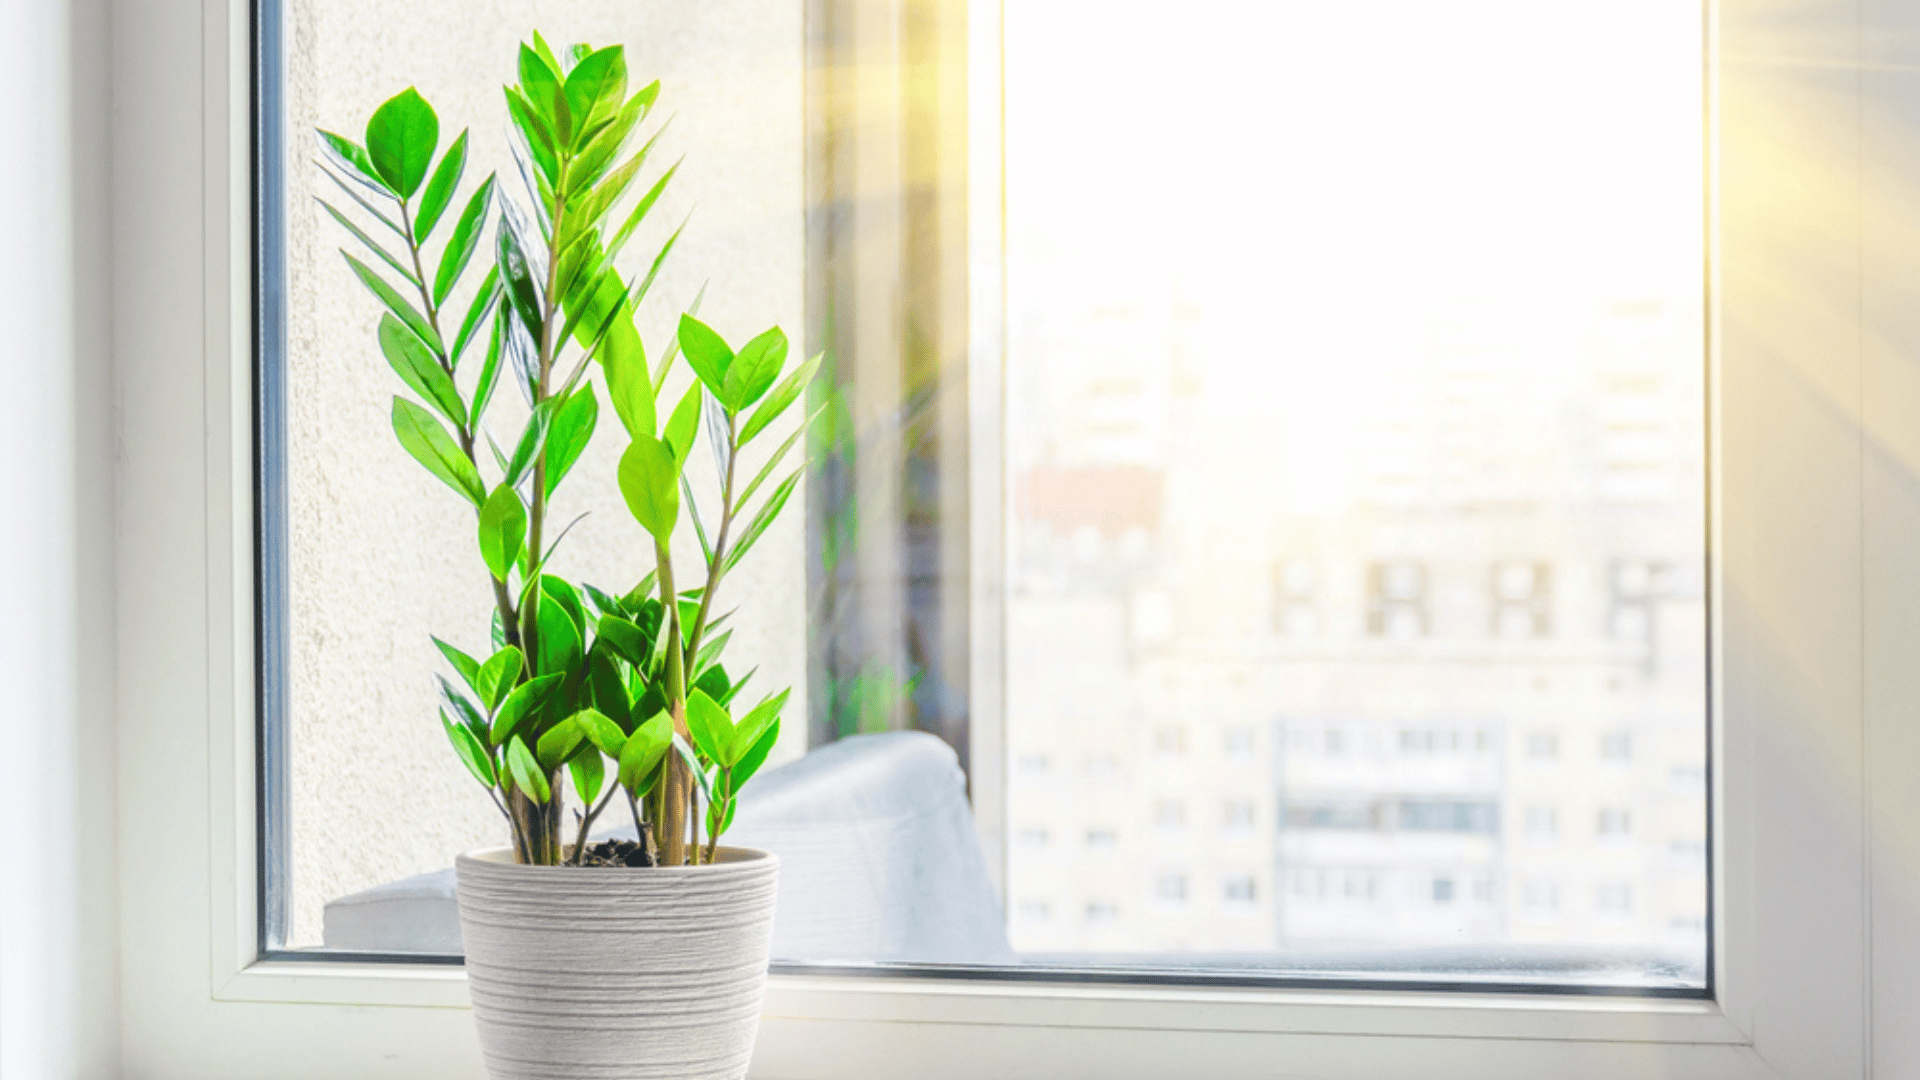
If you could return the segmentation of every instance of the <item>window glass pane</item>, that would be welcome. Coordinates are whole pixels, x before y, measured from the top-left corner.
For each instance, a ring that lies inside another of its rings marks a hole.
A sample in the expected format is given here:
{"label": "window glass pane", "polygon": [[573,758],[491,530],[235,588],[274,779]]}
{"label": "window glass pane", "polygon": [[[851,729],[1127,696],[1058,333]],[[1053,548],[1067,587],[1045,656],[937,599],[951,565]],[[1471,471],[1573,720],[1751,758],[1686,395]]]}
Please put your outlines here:
{"label": "window glass pane", "polygon": [[[449,865],[458,851],[503,842],[501,818],[449,750],[437,719],[435,636],[484,650],[489,599],[469,510],[400,451],[387,419],[398,384],[376,348],[377,308],[337,257],[347,238],[314,199],[341,197],[310,160],[315,126],[353,134],[378,102],[412,83],[474,147],[465,191],[489,170],[521,205],[499,99],[521,37],[625,44],[635,77],[662,80],[660,163],[686,158],[627,259],[640,264],[688,219],[640,320],[652,356],[688,304],[737,341],[774,322],[827,357],[801,493],[729,585],[734,656],[762,691],[795,688],[780,742],[729,837],[782,856],[776,959],[789,963],[995,966],[1016,974],[1098,967],[1195,977],[1317,977],[1699,989],[1706,971],[1706,656],[1701,14],[1652,0],[1587,11],[1502,0],[1376,6],[1202,1],[1170,21],[1161,7],[1030,0],[1004,5],[1004,51],[929,52],[933,4],[909,4],[881,48],[844,0],[646,6],[608,0],[404,6],[285,0],[285,331],[287,592],[267,630],[285,639],[284,781],[267,793],[288,824],[279,848],[287,949],[457,954]],[[604,422],[561,497],[559,572],[631,587],[652,561],[612,479],[621,441]],[[1003,226],[1005,257],[954,263],[939,222],[962,145],[916,111],[938,65],[961,65],[970,109],[1004,115],[1004,188],[959,192],[976,232]],[[951,313],[1004,308],[1005,352],[953,339]],[[509,442],[527,408],[503,387],[495,438]],[[696,462],[693,497],[711,499],[715,478]]]}
{"label": "window glass pane", "polygon": [[[1127,4],[1094,21],[1066,0],[1038,0],[1005,8],[1008,473],[1012,492],[1006,740],[1015,757],[1105,751],[1123,762],[1114,778],[1011,773],[1006,814],[1012,829],[1099,821],[1114,839],[1097,850],[1009,849],[1008,901],[1094,917],[1013,922],[1011,944],[1031,963],[1702,986],[1706,954],[1706,719],[1701,12],[1686,5],[1644,0],[1598,8],[1501,0],[1373,5],[1201,2],[1172,20]],[[1176,812],[1225,801],[1222,817]]]}

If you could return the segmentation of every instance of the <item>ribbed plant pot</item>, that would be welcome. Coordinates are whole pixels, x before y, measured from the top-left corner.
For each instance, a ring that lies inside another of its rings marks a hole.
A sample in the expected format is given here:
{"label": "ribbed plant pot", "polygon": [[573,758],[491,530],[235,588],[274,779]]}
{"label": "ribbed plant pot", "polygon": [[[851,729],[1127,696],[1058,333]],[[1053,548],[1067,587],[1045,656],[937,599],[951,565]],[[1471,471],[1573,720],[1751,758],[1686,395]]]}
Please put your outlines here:
{"label": "ribbed plant pot", "polygon": [[721,847],[712,865],[664,868],[553,867],[514,864],[510,848],[476,850],[457,859],[457,896],[472,1002],[483,1056],[493,1080],[737,1080],[746,1076],[755,1038],[769,960],[778,860],[766,851]]}

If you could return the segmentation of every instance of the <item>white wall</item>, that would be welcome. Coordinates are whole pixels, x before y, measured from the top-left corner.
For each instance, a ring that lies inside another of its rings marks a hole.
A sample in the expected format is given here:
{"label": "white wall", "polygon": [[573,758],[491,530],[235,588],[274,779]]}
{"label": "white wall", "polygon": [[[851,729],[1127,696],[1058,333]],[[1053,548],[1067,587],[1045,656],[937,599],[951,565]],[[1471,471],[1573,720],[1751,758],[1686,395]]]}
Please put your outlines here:
{"label": "white wall", "polygon": [[0,10],[0,126],[8,163],[0,172],[0,324],[7,328],[0,359],[0,610],[0,739],[6,764],[0,782],[0,819],[8,822],[0,881],[0,1076],[10,1080],[111,1076],[118,1071],[114,835],[112,578],[114,541],[112,431],[107,328],[108,217],[107,4],[101,0],[9,0]]}

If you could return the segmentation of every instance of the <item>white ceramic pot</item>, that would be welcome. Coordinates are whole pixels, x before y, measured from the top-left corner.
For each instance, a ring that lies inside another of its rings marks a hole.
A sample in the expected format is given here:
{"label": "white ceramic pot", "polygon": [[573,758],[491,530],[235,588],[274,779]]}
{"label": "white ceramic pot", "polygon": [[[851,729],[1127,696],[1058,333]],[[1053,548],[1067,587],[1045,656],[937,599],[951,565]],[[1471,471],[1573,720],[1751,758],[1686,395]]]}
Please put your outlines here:
{"label": "white ceramic pot", "polygon": [[769,960],[778,860],[766,851],[721,847],[711,866],[660,868],[553,867],[514,864],[508,847],[475,851],[457,859],[457,897],[472,1001],[483,1055],[493,1080],[738,1080],[745,1077],[754,1044]]}

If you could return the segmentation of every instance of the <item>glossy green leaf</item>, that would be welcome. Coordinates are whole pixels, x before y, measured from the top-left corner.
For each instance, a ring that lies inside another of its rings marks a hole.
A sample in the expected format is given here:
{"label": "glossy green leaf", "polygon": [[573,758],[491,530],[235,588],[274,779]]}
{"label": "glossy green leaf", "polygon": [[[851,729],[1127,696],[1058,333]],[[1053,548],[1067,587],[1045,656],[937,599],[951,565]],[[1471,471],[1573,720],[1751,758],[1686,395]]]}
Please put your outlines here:
{"label": "glossy green leaf", "polygon": [[758,704],[741,719],[723,753],[718,759],[722,764],[732,768],[743,760],[767,730],[779,721],[780,714],[790,695],[791,690],[784,690]]}
{"label": "glossy green leaf", "polygon": [[520,89],[537,114],[551,130],[557,148],[570,145],[573,126],[572,119],[560,80],[557,64],[551,66],[530,47],[522,44],[519,61]]}
{"label": "glossy green leaf", "polygon": [[660,771],[659,767],[673,741],[673,727],[671,717],[663,711],[641,725],[626,740],[619,758],[618,778],[621,785],[637,798],[650,790]]}
{"label": "glossy green leaf", "polygon": [[603,613],[599,621],[598,630],[599,640],[607,645],[621,659],[635,665],[645,665],[651,653],[651,643],[638,626],[623,617]]}
{"label": "glossy green leaf", "polygon": [[624,749],[627,737],[624,731],[614,719],[596,709],[586,709],[574,715],[585,727],[588,738],[594,746],[617,761]]}
{"label": "glossy green leaf", "polygon": [[564,75],[565,69],[561,60],[536,29],[532,33],[534,53],[546,63],[553,72]]}
{"label": "glossy green leaf", "polygon": [[690,482],[683,470],[680,479],[682,502],[688,513],[688,519],[693,528],[702,553],[703,564],[710,572],[713,563],[714,553],[712,544]]}
{"label": "glossy green leaf", "polygon": [[521,650],[513,646],[506,646],[497,652],[479,669],[475,681],[475,689],[490,714],[498,709],[517,682],[523,670],[524,662]]}
{"label": "glossy green leaf", "polygon": [[[435,305],[444,303],[479,246],[484,233],[485,220],[496,186],[496,178],[490,174],[471,196],[457,221],[439,262],[434,284],[433,294]],[[484,285],[480,295],[486,295]]]}
{"label": "glossy green leaf", "polygon": [[457,690],[443,677],[436,677],[443,700],[455,717],[472,730],[483,735],[488,729],[487,720],[480,707]]}
{"label": "glossy green leaf", "polygon": [[464,726],[453,723],[443,711],[441,717],[448,738],[462,761],[477,781],[490,788],[496,784],[494,768],[489,754],[471,730]]}
{"label": "glossy green leaf", "polygon": [[563,92],[570,114],[579,118],[583,129],[590,124],[595,113],[603,110],[609,112],[617,110],[624,99],[627,82],[627,68],[623,47],[608,46],[591,53],[574,66],[566,75]]}
{"label": "glossy green leaf", "polygon": [[579,667],[582,654],[582,639],[580,630],[565,606],[550,599],[537,606],[538,637],[536,669],[544,673],[570,673]]}
{"label": "glossy green leaf", "polygon": [[495,579],[505,583],[511,569],[519,559],[525,546],[528,520],[525,508],[513,485],[503,482],[488,496],[478,515],[478,543],[485,563]]}
{"label": "glossy green leaf", "polygon": [[800,474],[797,470],[778,486],[756,513],[745,529],[741,532],[738,544],[726,554],[726,570],[730,571],[743,558],[772,523],[784,506],[800,478]]}
{"label": "glossy green leaf", "polygon": [[[479,327],[493,310],[499,296],[497,285],[497,267],[490,266],[459,328],[449,360],[456,370],[460,360]],[[475,410],[475,416],[485,409],[481,407]]]}
{"label": "glossy green leaf", "polygon": [[392,193],[390,186],[380,178],[365,150],[351,140],[331,132],[317,129],[317,134],[324,153],[342,173],[377,192],[391,197]]}
{"label": "glossy green leaf", "polygon": [[544,768],[550,771],[557,769],[567,761],[587,737],[587,728],[572,716],[555,724],[539,737],[535,748],[536,758]]}
{"label": "glossy green leaf", "polygon": [[[405,239],[405,231],[398,222],[374,206],[360,189],[343,178],[335,169],[329,168],[324,164],[316,163],[322,173],[365,212],[385,227],[404,243]],[[377,190],[383,195],[391,197],[382,186]]]}
{"label": "glossy green leaf", "polygon": [[592,385],[588,383],[567,397],[554,413],[546,440],[545,451],[545,476],[546,492],[550,496],[577,460],[591,438],[597,422],[598,406]]}
{"label": "glossy green leaf", "polygon": [[580,185],[591,185],[617,156],[627,143],[646,110],[637,95],[606,121],[595,127],[570,168],[570,178]]}
{"label": "glossy green leaf", "polygon": [[418,337],[389,312],[382,315],[378,337],[383,354],[403,381],[459,429],[463,430],[468,421],[467,407],[451,377]]}
{"label": "glossy green leaf", "polygon": [[504,291],[531,340],[537,342],[543,339],[544,324],[539,293],[520,239],[515,233],[508,215],[502,214],[497,231],[497,264]]}
{"label": "glossy green leaf", "polygon": [[563,678],[563,674],[547,674],[534,677],[512,689],[494,715],[490,736],[491,742],[497,746],[506,741],[526,718],[543,703],[545,697]]}
{"label": "glossy green leaf", "polygon": [[726,367],[723,392],[719,396],[730,414],[740,412],[757,402],[773,384],[785,362],[789,343],[783,331],[775,326],[752,339],[741,348]]}
{"label": "glossy green leaf", "polygon": [[504,321],[510,317],[503,308],[494,320],[489,337],[489,347],[475,389],[471,407],[469,431],[480,430],[480,422],[496,387],[504,349],[502,336],[508,331]]}
{"label": "glossy green leaf", "polygon": [[577,629],[584,633],[589,627],[584,606],[577,591],[570,582],[555,575],[547,574],[541,577],[543,595],[552,599],[560,604]]}
{"label": "glossy green leaf", "polygon": [[805,390],[815,376],[824,357],[824,353],[816,355],[787,376],[755,410],[741,431],[739,443],[744,445],[775,421]]}
{"label": "glossy green leaf", "polygon": [[404,398],[395,396],[391,421],[395,433],[404,449],[427,470],[478,506],[485,501],[486,491],[473,465],[434,415],[426,409]]}
{"label": "glossy green leaf", "polygon": [[434,636],[432,641],[470,688],[478,692],[477,675],[479,664],[475,659],[456,647]]}
{"label": "glossy green leaf", "polygon": [[735,732],[735,725],[724,709],[702,691],[694,690],[686,701],[686,723],[700,752],[710,761],[725,763],[724,758]]}
{"label": "glossy green leaf", "polygon": [[624,248],[626,242],[647,214],[656,203],[679,168],[681,162],[676,162],[657,180],[653,186],[635,205],[607,245],[610,258]]}
{"label": "glossy green leaf", "polygon": [[781,721],[776,717],[773,723],[766,729],[732,769],[730,778],[732,789],[736,794],[756,774],[778,741]]}
{"label": "glossy green leaf", "polygon": [[506,758],[509,773],[515,785],[537,802],[547,802],[551,797],[551,790],[547,776],[523,739],[516,735],[509,741]]}
{"label": "glossy green leaf", "polygon": [[551,128],[525,96],[513,87],[506,87],[504,91],[510,117],[525,143],[527,153],[541,177],[549,187],[558,173],[558,151]]}
{"label": "glossy green leaf", "polygon": [[584,750],[576,753],[567,763],[577,793],[585,806],[593,806],[601,793],[605,780],[605,761],[598,750],[589,746]]}
{"label": "glossy green leaf", "polygon": [[526,475],[544,447],[556,403],[552,398],[536,405],[529,415],[514,451],[506,467],[506,483],[517,486]]}
{"label": "glossy green leaf", "polygon": [[610,649],[602,644],[600,639],[589,653],[587,668],[589,698],[597,709],[607,716],[624,731],[631,727],[633,714],[628,682],[610,653]]}
{"label": "glossy green leaf", "polygon": [[689,315],[683,314],[678,323],[677,340],[691,367],[702,382],[723,402],[727,369],[734,355],[721,337],[705,324]]}
{"label": "glossy green leaf", "polygon": [[397,257],[392,254],[366,234],[358,225],[325,200],[317,200],[334,220],[347,230],[366,247],[379,257],[408,283],[418,288],[419,282],[410,269],[399,261]]}
{"label": "glossy green leaf", "polygon": [[660,543],[669,543],[679,509],[678,462],[668,444],[647,435],[635,435],[632,443],[622,456],[618,470],[618,482],[629,509],[637,521]]}
{"label": "glossy green leaf", "polygon": [[463,130],[452,144],[429,180],[423,193],[415,227],[415,238],[423,245],[447,207],[463,173],[467,155],[467,132]]}
{"label": "glossy green leaf", "polygon": [[623,303],[597,352],[614,409],[629,437],[654,436],[658,425],[653,384],[649,375],[643,347],[630,313]]}
{"label": "glossy green leaf", "polygon": [[810,417],[791,433],[764,463],[753,479],[737,498],[736,505],[744,506],[749,503],[753,496],[764,483],[769,478],[786,455],[803,436],[813,422],[828,406],[823,403]]}
{"label": "glossy green leaf", "polygon": [[697,432],[704,390],[702,383],[697,380],[691,383],[669,418],[664,434],[677,462],[683,467],[692,447]]}
{"label": "glossy green leaf", "polygon": [[369,119],[366,135],[367,156],[377,175],[403,199],[411,198],[425,177],[438,143],[438,122],[433,110],[415,89],[411,87],[382,104]]}
{"label": "glossy green leaf", "polygon": [[673,740],[673,748],[687,765],[704,798],[710,802],[715,798],[711,774],[707,768],[702,767],[697,752],[685,739],[676,733]]}
{"label": "glossy green leaf", "polygon": [[363,263],[343,250],[342,254],[364,285],[435,353],[444,353],[444,345],[426,318],[392,286]]}

